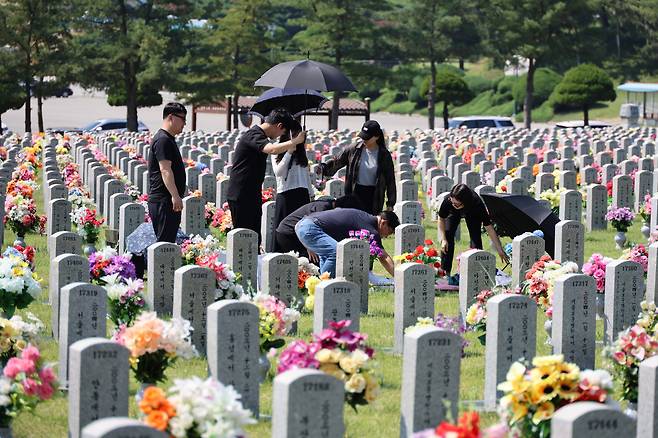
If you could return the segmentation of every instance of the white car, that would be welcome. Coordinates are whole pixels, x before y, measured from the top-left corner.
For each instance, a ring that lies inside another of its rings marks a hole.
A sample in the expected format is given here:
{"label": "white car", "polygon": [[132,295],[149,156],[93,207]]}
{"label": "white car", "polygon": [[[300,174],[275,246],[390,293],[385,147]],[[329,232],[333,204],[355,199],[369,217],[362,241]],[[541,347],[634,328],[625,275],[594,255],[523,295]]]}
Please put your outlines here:
{"label": "white car", "polygon": [[469,116],[465,117],[456,117],[449,120],[449,128],[459,128],[474,129],[483,128],[506,129],[513,129],[515,127],[510,117],[486,116]]}

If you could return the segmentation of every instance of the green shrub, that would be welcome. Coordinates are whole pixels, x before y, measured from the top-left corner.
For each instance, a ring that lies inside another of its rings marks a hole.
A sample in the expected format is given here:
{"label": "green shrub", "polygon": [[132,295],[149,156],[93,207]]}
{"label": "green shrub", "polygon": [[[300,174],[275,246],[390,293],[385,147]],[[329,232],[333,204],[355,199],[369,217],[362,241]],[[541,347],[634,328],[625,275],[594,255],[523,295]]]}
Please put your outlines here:
{"label": "green shrub", "polygon": [[426,104],[426,99],[424,98],[420,95],[418,87],[414,86],[412,86],[409,90],[408,96],[408,100],[413,103],[417,106],[422,106],[425,102]]}
{"label": "green shrub", "polygon": [[375,112],[384,111],[395,102],[398,98],[399,93],[395,90],[384,89],[380,96],[376,99],[371,102],[371,112]]}
{"label": "green shrub", "polygon": [[406,101],[394,103],[387,108],[388,112],[400,114],[411,114],[414,112],[416,105],[414,102]]}
{"label": "green shrub", "polygon": [[[539,68],[535,73],[533,91],[533,108],[536,108],[540,106],[548,100],[556,86],[559,84],[562,79],[561,75],[548,68]],[[513,86],[513,97],[521,106],[524,101],[526,94],[527,74],[523,74]]]}
{"label": "green shrub", "polygon": [[492,89],[494,85],[493,81],[488,79],[481,76],[468,76],[468,75],[463,78],[467,84],[469,88],[473,93],[473,94],[477,95],[485,91]]}
{"label": "green shrub", "polygon": [[506,76],[497,83],[496,87],[496,91],[491,98],[491,102],[492,106],[496,106],[504,104],[513,100],[512,90],[517,78],[512,76]]}

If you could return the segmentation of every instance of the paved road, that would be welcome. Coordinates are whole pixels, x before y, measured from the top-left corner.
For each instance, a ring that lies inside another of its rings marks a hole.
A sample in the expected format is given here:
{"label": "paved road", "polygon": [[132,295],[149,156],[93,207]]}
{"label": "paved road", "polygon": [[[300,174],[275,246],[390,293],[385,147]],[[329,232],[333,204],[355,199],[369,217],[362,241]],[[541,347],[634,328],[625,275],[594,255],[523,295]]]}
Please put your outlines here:
{"label": "paved road", "polygon": [[[67,98],[51,98],[44,101],[44,123],[46,128],[61,127],[81,127],[96,119],[103,118],[125,118],[126,114],[125,107],[113,107],[107,104],[105,93],[99,92],[90,92],[74,86],[74,94]],[[379,122],[385,130],[426,129],[428,125],[426,117],[417,115],[403,115],[387,113],[373,113],[371,117]],[[226,116],[214,114],[199,114],[197,121],[197,129],[207,131],[226,130]],[[158,128],[161,123],[163,106],[139,109],[138,113],[140,120],[153,130]],[[2,122],[15,132],[24,132],[24,108],[17,110],[9,111],[2,116]],[[339,128],[356,130],[360,128],[364,121],[362,117],[341,117],[339,121]],[[327,117],[308,117],[306,126],[316,129],[327,129]],[[32,116],[33,132],[37,129],[36,99],[32,99]],[[172,93],[163,93],[163,99],[164,103],[176,99]],[[550,124],[535,124],[534,127],[546,127]],[[436,122],[437,126],[442,125],[442,120],[437,117]],[[188,129],[191,129],[191,117],[188,115]],[[191,105],[187,112],[191,114]]]}

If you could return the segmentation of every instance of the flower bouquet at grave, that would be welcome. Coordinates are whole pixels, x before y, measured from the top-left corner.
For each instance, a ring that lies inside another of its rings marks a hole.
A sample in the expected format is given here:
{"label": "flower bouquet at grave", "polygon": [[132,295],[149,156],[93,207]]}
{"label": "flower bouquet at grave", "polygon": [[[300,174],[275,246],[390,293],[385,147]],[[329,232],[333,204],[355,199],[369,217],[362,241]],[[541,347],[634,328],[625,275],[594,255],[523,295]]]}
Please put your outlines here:
{"label": "flower bouquet at grave", "polygon": [[243,287],[239,284],[240,276],[233,271],[228,265],[219,261],[219,252],[201,255],[196,260],[196,265],[210,269],[215,273],[216,279],[216,286],[215,301],[226,299],[239,299],[244,293]]}
{"label": "flower bouquet at grave", "polygon": [[144,397],[139,403],[139,408],[143,422],[150,427],[166,433],[170,436],[177,438],[200,437],[224,437],[239,438],[245,436],[244,427],[255,422],[250,411],[244,408],[240,400],[241,396],[232,386],[226,386],[212,378],[203,380],[198,377],[193,377],[188,379],[176,379],[173,384],[166,392],[162,389],[154,386],[147,388],[144,393]]}
{"label": "flower bouquet at grave", "polygon": [[365,229],[359,230],[350,230],[348,233],[349,237],[369,242],[370,266],[379,257],[383,254],[383,250],[378,244],[375,238],[375,236]]}
{"label": "flower bouquet at grave", "polygon": [[605,216],[605,219],[610,222],[615,230],[619,232],[627,232],[629,227],[631,226],[634,219],[635,215],[629,208],[625,207],[618,208],[613,206],[610,206]]}
{"label": "flower bouquet at grave", "polygon": [[139,188],[133,184],[127,184],[124,189],[124,193],[130,196],[132,196],[131,197],[133,201],[137,201],[141,195],[141,192]]}
{"label": "flower bouquet at grave", "polygon": [[648,269],[648,260],[649,256],[648,251],[645,245],[641,244],[636,244],[631,248],[627,248],[623,253],[621,259],[628,260],[638,263],[642,266],[645,276],[647,275]]}
{"label": "flower bouquet at grave", "polygon": [[12,421],[23,411],[33,410],[39,402],[51,399],[55,393],[57,385],[55,374],[51,366],[45,364],[37,347],[29,345],[22,350],[19,357],[10,358],[3,370],[3,374],[0,378],[0,427],[9,427]]}
{"label": "flower bouquet at grave", "polygon": [[211,226],[218,229],[220,235],[225,236],[233,229],[232,218],[230,210],[226,202],[222,208],[217,208],[214,215],[212,219]]}
{"label": "flower bouquet at grave", "polygon": [[323,330],[320,334],[314,335],[314,340],[310,343],[300,340],[292,341],[280,354],[277,372],[281,373],[290,369],[303,368],[310,368],[317,369],[335,377],[345,383],[345,401],[356,411],[356,406],[371,403],[377,398],[379,391],[379,384],[375,376],[374,350],[365,344],[368,335],[348,330],[351,321],[343,320],[336,322],[330,322],[330,328]]}
{"label": "flower bouquet at grave", "polygon": [[135,320],[145,309],[146,304],[143,293],[144,287],[143,279],[121,279],[118,274],[113,274],[102,278],[104,282],[108,300],[108,317],[117,328],[122,325],[131,326]]}
{"label": "flower bouquet at grave", "polygon": [[638,394],[639,366],[642,361],[658,354],[658,312],[654,303],[643,301],[641,305],[642,310],[635,325],[619,333],[616,340],[605,352],[611,367],[614,380],[618,387],[619,399],[637,404]]}
{"label": "flower bouquet at grave", "polygon": [[269,353],[272,349],[279,349],[285,345],[285,341],[284,337],[289,333],[295,322],[299,321],[300,317],[300,313],[296,310],[287,306],[283,301],[271,295],[264,293],[257,293],[253,296],[245,295],[241,296],[241,301],[253,302],[259,309],[260,322],[259,323],[260,347],[261,353],[265,354]]}
{"label": "flower bouquet at grave", "polygon": [[26,308],[32,301],[38,297],[41,292],[41,288],[37,274],[30,269],[29,263],[25,261],[19,256],[6,256],[0,257],[0,307],[8,319],[12,317],[16,309]]}
{"label": "flower bouquet at grave", "polygon": [[83,238],[85,242],[92,245],[97,243],[101,228],[104,222],[104,218],[98,219],[97,216],[97,211],[94,209],[85,207],[74,210],[71,214],[72,221],[76,226],[78,234]]}
{"label": "flower bouquet at grave", "polygon": [[445,276],[445,272],[441,267],[439,251],[433,246],[434,242],[427,238],[422,245],[417,246],[414,252],[410,253],[404,253],[400,256],[396,256],[395,260],[407,263],[420,263],[432,266],[435,270],[437,279]]}
{"label": "flower bouquet at grave", "polygon": [[177,318],[167,321],[157,318],[156,312],[144,312],[139,315],[132,326],[128,327],[122,325],[112,339],[130,350],[130,365],[138,382],[146,384],[152,384],[165,381],[165,370],[173,365],[179,357],[187,359],[194,357],[197,353],[191,342],[191,334],[192,328],[189,321]]}
{"label": "flower bouquet at grave", "polygon": [[548,189],[543,191],[540,195],[540,200],[545,200],[549,202],[551,206],[551,209],[556,215],[559,214],[560,198],[562,193],[566,192],[566,188],[560,188],[558,189]]}
{"label": "flower bouquet at grave", "polygon": [[441,422],[436,428],[432,428],[417,432],[412,435],[412,438],[506,438],[509,430],[505,424],[494,425],[482,431],[479,425],[479,413],[472,411],[468,412],[464,412],[458,420],[456,424],[446,421]]}
{"label": "flower bouquet at grave", "polygon": [[45,326],[36,316],[28,312],[26,321],[19,315],[13,315],[10,319],[0,318],[0,362],[5,365],[9,359],[19,356],[24,349],[30,344],[35,345],[41,332],[43,332]]}
{"label": "flower bouquet at grave", "polygon": [[14,245],[8,246],[2,254],[3,257],[7,257],[12,256],[17,257],[30,265],[30,269],[34,270],[35,247],[28,245],[24,247],[15,243]]}
{"label": "flower bouquet at grave", "polygon": [[305,292],[304,309],[309,312],[313,312],[314,310],[315,292],[317,285],[322,281],[331,279],[329,272],[325,272],[318,276],[311,276],[305,280],[304,286]]}
{"label": "flower bouquet at grave", "polygon": [[33,181],[10,180],[7,186],[7,194],[14,196],[21,196],[25,198],[33,198],[33,191],[40,187]]}
{"label": "flower bouquet at grave", "polygon": [[103,286],[105,282],[102,278],[109,275],[117,274],[123,280],[136,279],[135,265],[131,262],[131,256],[127,254],[123,255],[118,255],[117,251],[110,247],[106,247],[89,255],[89,260],[90,278],[92,283]]}
{"label": "flower bouquet at grave", "polygon": [[480,292],[476,297],[476,301],[468,308],[465,319],[466,324],[469,329],[477,334],[478,340],[481,345],[486,345],[486,333],[487,311],[486,303],[493,296],[504,293],[514,293],[516,292],[504,286],[495,286],[491,290],[487,289]]}
{"label": "flower bouquet at grave", "polygon": [[210,228],[213,223],[213,219],[217,211],[217,207],[216,207],[214,202],[207,202],[204,207],[204,216],[206,224],[206,228]]}
{"label": "flower bouquet at grave", "polygon": [[88,197],[87,193],[80,188],[75,188],[69,189],[68,199],[71,205],[73,211],[87,208],[91,209],[95,209],[95,205],[93,201]]}
{"label": "flower bouquet at grave", "polygon": [[500,417],[510,428],[513,436],[528,437],[550,437],[551,420],[556,410],[568,404],[581,401],[590,401],[604,403],[612,386],[612,379],[606,370],[589,370],[581,371],[577,365],[565,362],[562,355],[536,356],[532,361],[532,368],[526,361],[519,361],[512,364],[506,376],[506,381],[497,386],[504,394],[500,401]]}
{"label": "flower bouquet at grave", "polygon": [[137,203],[141,204],[144,208],[144,209],[145,214],[144,221],[150,223],[151,221],[148,205],[148,198],[149,198],[148,194],[141,194],[136,201]]}
{"label": "flower bouquet at grave", "polygon": [[263,204],[269,201],[273,201],[275,197],[276,193],[275,189],[273,188],[267,188],[267,189],[261,191],[261,199]]}
{"label": "flower bouquet at grave", "polygon": [[583,264],[582,271],[585,274],[593,277],[596,281],[596,288],[598,294],[605,294],[605,273],[607,264],[614,260],[597,253],[592,254],[587,262]]}
{"label": "flower bouquet at grave", "polygon": [[5,202],[5,218],[4,216],[5,225],[18,236],[23,236],[29,231],[43,233],[45,230],[46,217],[38,215],[35,201],[31,198],[26,198],[20,195],[7,195]]}
{"label": "flower bouquet at grave", "polygon": [[428,327],[435,327],[448,330],[449,331],[460,336],[462,340],[462,357],[465,357],[465,350],[469,343],[464,337],[467,329],[466,325],[460,321],[460,317],[450,317],[446,316],[439,312],[434,319],[427,317],[418,317],[415,325],[407,327],[404,331],[405,334],[411,333],[419,328]]}
{"label": "flower bouquet at grave", "polygon": [[198,258],[205,255],[210,255],[214,253],[219,252],[222,250],[219,240],[215,237],[209,234],[205,238],[199,235],[194,235],[187,239],[181,244],[182,260],[183,265],[188,265],[195,264]]}
{"label": "flower bouquet at grave", "polygon": [[651,206],[651,201],[652,197],[651,194],[646,194],[644,200],[644,202],[640,205],[639,214],[642,218],[643,223],[649,223],[650,221],[652,209]]}
{"label": "flower bouquet at grave", "polygon": [[526,272],[526,279],[521,286],[521,293],[528,296],[534,300],[537,304],[546,314],[548,318],[552,318],[552,302],[555,280],[567,274],[579,272],[578,265],[573,262],[567,262],[562,264],[558,261],[552,259],[547,255],[543,255],[538,262],[534,263],[530,270]]}

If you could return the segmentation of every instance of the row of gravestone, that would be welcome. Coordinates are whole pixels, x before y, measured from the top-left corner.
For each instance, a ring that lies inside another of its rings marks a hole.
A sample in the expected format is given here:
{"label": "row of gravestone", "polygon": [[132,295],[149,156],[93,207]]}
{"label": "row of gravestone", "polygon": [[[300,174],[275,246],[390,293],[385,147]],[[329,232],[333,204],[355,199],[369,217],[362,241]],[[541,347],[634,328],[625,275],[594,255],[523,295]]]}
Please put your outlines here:
{"label": "row of gravestone", "polygon": [[[402,370],[400,437],[407,437],[415,432],[436,426],[446,418],[455,418],[459,404],[462,339],[448,330],[427,327],[405,334]],[[69,436],[115,436],[96,433],[113,424],[124,427],[138,425],[121,423],[117,420],[94,423],[98,419],[128,416],[128,350],[116,343],[102,338],[90,337],[70,345],[69,390]],[[272,437],[301,436],[343,436],[345,432],[343,418],[344,384],[333,377],[315,370],[293,370],[281,374],[274,379],[272,405]],[[243,403],[257,418],[259,410],[258,355],[258,308],[250,303],[228,300],[213,304],[208,309],[208,336],[217,336],[215,346],[208,350],[209,374],[224,384],[231,385],[241,394]],[[501,394],[496,388],[502,382],[511,363],[520,358],[532,359],[535,353],[536,308],[531,298],[518,295],[501,295],[491,299],[488,308],[485,384],[485,409],[494,409]],[[636,422],[618,411],[600,404],[578,403],[569,408],[570,416],[557,411],[552,424],[554,436],[590,436],[582,433],[597,430],[600,436],[610,436],[611,431],[635,435]],[[637,424],[637,437],[658,437],[658,358],[651,358],[640,365],[638,413],[643,420]],[[579,308],[593,293],[580,296],[578,288],[583,276],[573,275],[557,283],[556,296],[572,316],[581,312]],[[569,350],[562,352],[567,360],[577,363],[581,367],[593,367],[593,357],[589,365],[579,346],[572,358]],[[80,283],[66,287],[72,290],[82,290],[86,287]],[[595,413],[608,420],[598,424],[591,424],[599,421]],[[581,418],[584,409],[588,413],[586,422]],[[589,331],[593,330],[594,320],[590,317]],[[587,351],[593,354],[592,344]]]}

